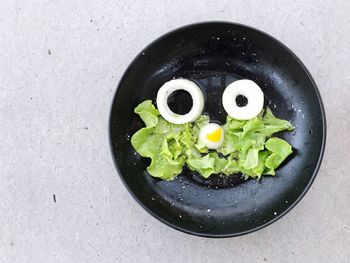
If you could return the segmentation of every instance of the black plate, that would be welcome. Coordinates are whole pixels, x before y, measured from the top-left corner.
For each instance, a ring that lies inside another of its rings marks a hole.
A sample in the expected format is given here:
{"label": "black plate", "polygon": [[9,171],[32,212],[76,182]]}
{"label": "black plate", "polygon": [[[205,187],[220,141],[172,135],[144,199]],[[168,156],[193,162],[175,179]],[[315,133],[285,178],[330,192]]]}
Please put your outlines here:
{"label": "black plate", "polygon": [[[314,81],[301,61],[282,43],[261,31],[242,25],[219,22],[213,22],[189,25],[171,32],[156,40],[142,51],[130,65],[121,80],[113,102],[110,119],[110,139],[112,151],[119,173],[127,188],[137,201],[151,214],[168,225],[184,232],[201,236],[214,237],[227,237],[245,234],[259,229],[275,221],[288,212],[304,195],[311,185],[319,168],[325,147],[326,129],[325,113],[319,93]],[[278,117],[291,121],[296,127],[295,131],[279,135],[292,144],[295,153],[277,171],[277,177],[264,177],[261,181],[251,180],[245,181],[238,175],[227,177],[216,176],[205,181],[198,175],[186,169],[172,182],[163,181],[151,177],[146,170],[149,160],[136,154],[130,143],[130,138],[143,124],[133,110],[139,103],[147,99],[155,99],[158,90],[164,82],[180,77],[187,78],[196,82],[203,90],[206,100],[204,110],[213,121],[224,122],[226,115],[221,102],[221,96],[225,87],[235,80],[245,78],[253,80],[263,89],[266,103]]]}

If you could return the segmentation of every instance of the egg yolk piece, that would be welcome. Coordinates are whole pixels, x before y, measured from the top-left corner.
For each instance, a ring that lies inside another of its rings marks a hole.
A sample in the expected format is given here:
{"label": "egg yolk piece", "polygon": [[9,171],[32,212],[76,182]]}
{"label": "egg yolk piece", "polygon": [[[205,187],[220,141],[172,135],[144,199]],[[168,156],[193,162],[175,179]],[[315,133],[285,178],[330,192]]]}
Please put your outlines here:
{"label": "egg yolk piece", "polygon": [[213,132],[209,134],[206,135],[206,138],[211,141],[214,142],[219,142],[221,138],[222,134],[222,128],[220,128],[222,127],[218,128]]}
{"label": "egg yolk piece", "polygon": [[218,124],[214,123],[208,123],[202,127],[199,133],[199,140],[209,149],[216,149],[220,147],[223,143],[224,139],[224,131],[222,127]]}

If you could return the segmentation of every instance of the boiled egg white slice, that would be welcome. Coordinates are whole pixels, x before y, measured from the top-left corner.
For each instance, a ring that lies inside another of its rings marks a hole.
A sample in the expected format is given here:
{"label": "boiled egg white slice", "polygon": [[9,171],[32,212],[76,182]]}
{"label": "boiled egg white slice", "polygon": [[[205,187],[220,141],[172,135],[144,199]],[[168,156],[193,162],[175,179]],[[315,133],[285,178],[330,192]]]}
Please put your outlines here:
{"label": "boiled egg white slice", "polygon": [[199,139],[207,148],[212,149],[216,149],[220,147],[223,143],[224,139],[224,132],[223,128],[219,125],[215,123],[208,123],[201,128],[199,134]]}
{"label": "boiled egg white slice", "polygon": [[[169,122],[176,124],[182,124],[195,121],[201,114],[203,110],[204,104],[204,98],[201,90],[195,82],[185,79],[176,79],[166,82],[158,91],[156,101],[158,110],[163,118]],[[167,100],[170,95],[177,90],[183,90],[188,92],[192,98],[193,104],[191,110],[187,113],[183,115],[177,114],[172,111],[169,107]]]}
{"label": "boiled egg white slice", "polygon": [[[242,79],[234,82],[227,86],[222,95],[222,100],[223,106],[228,115],[235,119],[242,120],[247,120],[252,118],[258,115],[261,111],[263,107],[264,101],[264,95],[261,89],[254,81],[246,79]],[[239,95],[243,95],[248,100],[247,105],[241,107],[236,104],[236,99]]]}

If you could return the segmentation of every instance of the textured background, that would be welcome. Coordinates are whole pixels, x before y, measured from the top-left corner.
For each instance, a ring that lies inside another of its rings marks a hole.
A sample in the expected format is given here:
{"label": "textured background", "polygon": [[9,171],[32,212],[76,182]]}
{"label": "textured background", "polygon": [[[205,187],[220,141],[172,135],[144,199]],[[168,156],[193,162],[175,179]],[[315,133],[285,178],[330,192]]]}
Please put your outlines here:
{"label": "textured background", "polygon": [[[350,141],[349,137],[350,89],[350,1],[342,1],[173,1],[62,0],[10,1],[0,0],[0,262],[234,262],[350,262]],[[265,229],[243,237],[217,240],[194,237],[173,230],[148,215],[130,196],[117,176],[110,153],[107,135],[108,116],[111,102],[119,79],[134,56],[146,45],[163,33],[185,24],[207,20],[223,20],[239,22],[261,29],[282,41],[298,55],[314,76],[324,100],[328,123],[328,138],[325,156],[320,172],[308,194],[288,215]]]}

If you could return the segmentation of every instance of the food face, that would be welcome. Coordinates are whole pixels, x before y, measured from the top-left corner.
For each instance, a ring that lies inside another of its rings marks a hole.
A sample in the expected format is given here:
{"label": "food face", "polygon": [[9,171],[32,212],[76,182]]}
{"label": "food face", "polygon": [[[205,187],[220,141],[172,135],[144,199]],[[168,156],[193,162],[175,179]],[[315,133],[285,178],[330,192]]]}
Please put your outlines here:
{"label": "food face", "polygon": [[[248,177],[259,178],[263,175],[275,175],[275,170],[292,152],[292,148],[286,141],[272,136],[276,132],[294,129],[293,125],[287,121],[276,118],[270,109],[263,110],[264,96],[259,86],[251,80],[238,80],[227,86],[222,96],[223,107],[228,114],[225,125],[221,125],[210,121],[209,116],[201,115],[204,107],[204,98],[200,88],[194,82],[184,79],[177,79],[167,82],[159,89],[156,100],[158,109],[152,104],[151,100],[144,101],[135,108],[135,112],[140,116],[146,126],[135,133],[131,140],[134,149],[143,157],[151,158],[151,164],[146,168],[150,175],[167,180],[171,180],[182,171],[183,166],[187,165],[190,169],[206,178],[213,174],[223,174],[228,176],[237,173],[241,173]],[[192,99],[192,107],[189,112],[181,115],[173,112],[168,105],[168,96],[179,90],[183,90],[189,93]],[[243,96],[246,100],[245,105],[238,105],[237,96]]]}

